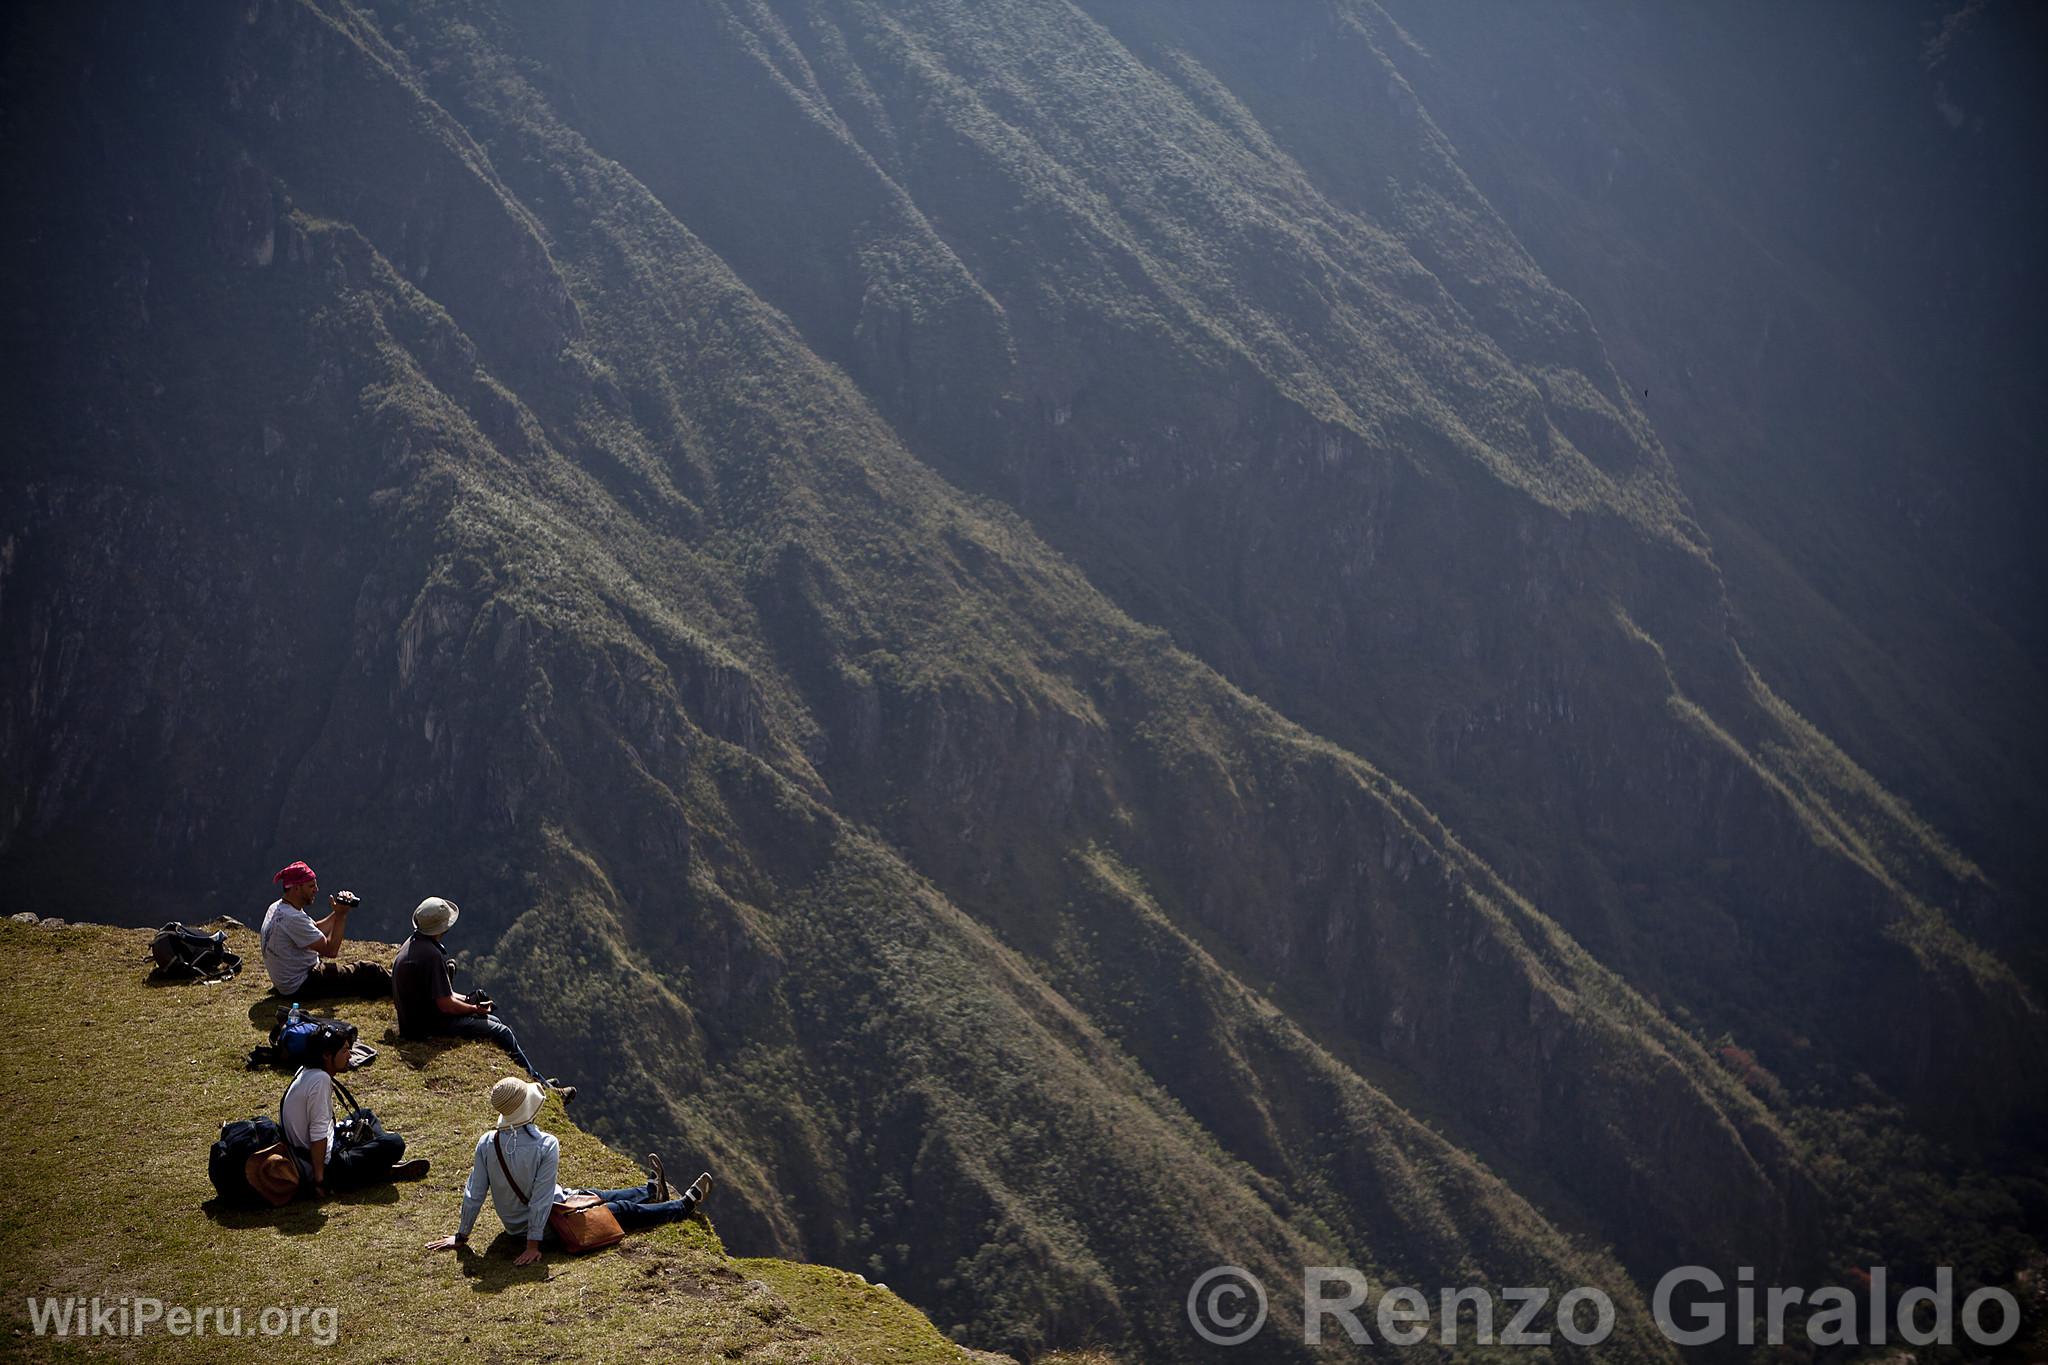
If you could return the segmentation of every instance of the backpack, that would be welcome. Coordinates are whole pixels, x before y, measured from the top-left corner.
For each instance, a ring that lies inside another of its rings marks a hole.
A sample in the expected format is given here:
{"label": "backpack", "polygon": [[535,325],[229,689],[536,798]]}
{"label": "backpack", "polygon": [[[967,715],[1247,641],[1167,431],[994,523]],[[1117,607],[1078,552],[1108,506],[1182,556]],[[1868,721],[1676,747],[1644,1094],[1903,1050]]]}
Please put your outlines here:
{"label": "backpack", "polygon": [[249,1159],[259,1152],[284,1142],[283,1131],[278,1121],[265,1114],[246,1119],[231,1121],[222,1125],[219,1139],[212,1146],[209,1158],[209,1176],[223,1203],[244,1207],[260,1206],[268,1202],[249,1185],[246,1174]]}
{"label": "backpack", "polygon": [[[281,1206],[296,1197],[302,1187],[310,1184],[311,1172],[307,1157],[290,1143],[282,1125],[284,1100],[281,1096],[277,1119],[264,1114],[225,1123],[209,1154],[209,1177],[223,1203],[239,1207]],[[336,1077],[333,1090],[348,1106],[348,1113],[336,1116],[331,1153],[363,1145],[387,1134],[374,1112],[361,1104]],[[273,1189],[266,1191],[251,1184],[250,1175],[256,1161],[276,1157],[290,1164],[290,1174],[272,1178]]]}
{"label": "backpack", "polygon": [[204,980],[225,979],[238,973],[242,965],[242,957],[225,949],[225,931],[208,933],[174,922],[163,926],[154,937],[149,951],[155,965],[150,974],[151,980]]}
{"label": "backpack", "polygon": [[271,1046],[278,1052],[281,1063],[300,1068],[312,1062],[312,1045],[325,1025],[346,1033],[352,1043],[358,1031],[355,1025],[339,1020],[326,1020],[311,1016],[300,1004],[294,1003],[279,1013],[271,1035]]}
{"label": "backpack", "polygon": [[312,1053],[313,1042],[323,1024],[346,1031],[351,1047],[351,1069],[360,1069],[375,1059],[377,1050],[357,1040],[359,1031],[355,1025],[339,1020],[322,1019],[307,1013],[302,1005],[295,1002],[279,1010],[267,1045],[252,1049],[246,1064],[248,1070],[271,1066],[296,1068],[317,1063]]}

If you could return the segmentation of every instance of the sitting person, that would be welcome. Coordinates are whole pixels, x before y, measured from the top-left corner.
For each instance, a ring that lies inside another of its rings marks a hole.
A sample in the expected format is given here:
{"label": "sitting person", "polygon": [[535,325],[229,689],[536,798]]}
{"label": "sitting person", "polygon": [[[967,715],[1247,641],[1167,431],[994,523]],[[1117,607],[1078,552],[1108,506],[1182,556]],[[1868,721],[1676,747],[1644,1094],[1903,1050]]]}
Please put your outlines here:
{"label": "sitting person", "polygon": [[413,912],[414,930],[395,958],[391,971],[400,1036],[413,1039],[452,1035],[489,1041],[504,1050],[530,1077],[561,1093],[565,1104],[576,1098],[576,1088],[545,1076],[530,1063],[510,1026],[495,1016],[491,1002],[454,992],[451,980],[453,969],[441,940],[460,915],[459,907],[442,897],[428,897]]}
{"label": "sitting person", "polygon": [[351,1040],[346,1029],[324,1025],[314,1035],[311,1048],[318,1064],[300,1068],[285,1093],[281,1107],[281,1125],[302,1171],[303,1188],[319,1198],[384,1182],[420,1179],[428,1173],[429,1163],[425,1159],[402,1160],[406,1140],[400,1135],[381,1132],[371,1140],[354,1145],[337,1145],[337,1127],[334,1117],[334,1075],[349,1068]]}
{"label": "sitting person", "polygon": [[[507,1076],[492,1087],[489,1100],[498,1115],[496,1127],[479,1138],[462,1203],[458,1233],[427,1244],[427,1251],[450,1250],[466,1246],[487,1192],[507,1232],[526,1241],[514,1264],[523,1267],[541,1259],[543,1244],[554,1239],[548,1222],[553,1206],[569,1195],[557,1182],[559,1141],[532,1122],[546,1095],[542,1086]],[[599,1197],[624,1229],[633,1230],[687,1218],[712,1188],[712,1176],[703,1172],[680,1198],[673,1198],[658,1154],[649,1154],[655,1177],[641,1186],[622,1189],[582,1191]]]}
{"label": "sitting person", "polygon": [[299,1000],[346,996],[379,997],[391,995],[391,973],[379,963],[357,961],[343,968],[336,960],[344,943],[348,913],[359,903],[353,892],[341,891],[330,897],[330,914],[316,921],[306,912],[318,893],[317,875],[301,860],[275,873],[273,879],[281,888],[281,896],[269,906],[261,922],[259,936],[264,967],[276,994]]}

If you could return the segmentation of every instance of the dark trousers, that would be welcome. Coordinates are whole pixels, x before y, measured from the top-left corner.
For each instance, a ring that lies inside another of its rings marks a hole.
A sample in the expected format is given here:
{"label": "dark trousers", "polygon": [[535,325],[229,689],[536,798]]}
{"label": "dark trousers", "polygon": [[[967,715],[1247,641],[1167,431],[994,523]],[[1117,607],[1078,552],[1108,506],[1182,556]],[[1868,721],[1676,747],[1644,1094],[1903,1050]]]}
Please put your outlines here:
{"label": "dark trousers", "polygon": [[493,1014],[445,1017],[438,1031],[444,1034],[490,1042],[504,1051],[533,1079],[545,1082],[545,1077],[534,1067],[523,1051],[513,1030]]}
{"label": "dark trousers", "polygon": [[[667,1201],[654,1201],[654,1182],[650,1181],[640,1186],[622,1189],[578,1191],[569,1193],[587,1193],[599,1196],[617,1219],[624,1230],[635,1230],[681,1220],[689,1215],[698,1202],[695,1196],[686,1192],[684,1197]],[[552,1240],[552,1228],[543,1240]]]}
{"label": "dark trousers", "polygon": [[299,1001],[335,998],[383,998],[392,995],[392,979],[388,968],[378,963],[358,961],[344,965],[331,960],[322,960],[295,991],[278,993]]}
{"label": "dark trousers", "polygon": [[330,1193],[342,1193],[389,1181],[391,1168],[402,1160],[406,1144],[402,1135],[387,1132],[364,1144],[333,1153],[325,1164],[325,1185]]}

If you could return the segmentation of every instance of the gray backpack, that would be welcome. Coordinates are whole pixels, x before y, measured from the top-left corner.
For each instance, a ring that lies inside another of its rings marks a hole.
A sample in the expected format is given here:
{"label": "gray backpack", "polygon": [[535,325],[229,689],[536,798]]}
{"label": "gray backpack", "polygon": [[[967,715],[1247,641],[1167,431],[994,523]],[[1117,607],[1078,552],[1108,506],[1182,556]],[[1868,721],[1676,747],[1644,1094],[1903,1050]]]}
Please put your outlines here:
{"label": "gray backpack", "polygon": [[151,943],[150,954],[155,964],[150,974],[151,980],[213,980],[231,977],[240,971],[243,959],[225,948],[225,931],[208,933],[174,922],[162,926]]}

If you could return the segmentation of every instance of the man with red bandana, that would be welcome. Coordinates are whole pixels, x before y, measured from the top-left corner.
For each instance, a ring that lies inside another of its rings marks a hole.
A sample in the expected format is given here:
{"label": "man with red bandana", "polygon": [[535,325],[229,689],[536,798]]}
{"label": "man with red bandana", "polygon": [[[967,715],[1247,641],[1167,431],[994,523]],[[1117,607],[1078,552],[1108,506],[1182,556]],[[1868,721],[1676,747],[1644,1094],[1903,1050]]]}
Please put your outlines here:
{"label": "man with red bandana", "polygon": [[273,879],[281,888],[281,897],[270,905],[261,923],[260,938],[263,961],[275,992],[299,1000],[346,996],[375,997],[391,995],[392,981],[389,970],[379,963],[357,961],[344,966],[336,960],[343,945],[348,914],[358,901],[352,892],[342,891],[329,897],[330,913],[316,921],[306,911],[318,895],[317,875],[301,860],[275,873]]}

